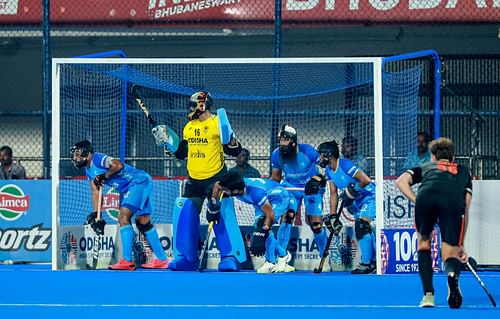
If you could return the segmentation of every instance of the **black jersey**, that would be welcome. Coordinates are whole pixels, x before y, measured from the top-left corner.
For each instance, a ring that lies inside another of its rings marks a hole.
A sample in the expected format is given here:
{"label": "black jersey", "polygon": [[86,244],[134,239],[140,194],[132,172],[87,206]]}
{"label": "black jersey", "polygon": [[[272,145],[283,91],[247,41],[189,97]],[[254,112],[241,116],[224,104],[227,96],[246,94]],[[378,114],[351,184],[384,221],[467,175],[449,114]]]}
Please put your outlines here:
{"label": "black jersey", "polygon": [[422,193],[436,193],[447,194],[458,203],[466,203],[464,202],[466,192],[472,193],[472,182],[470,173],[467,167],[452,162],[444,161],[438,161],[425,164],[420,167],[416,167],[406,171],[412,175],[413,184],[421,183],[418,192],[419,196]]}

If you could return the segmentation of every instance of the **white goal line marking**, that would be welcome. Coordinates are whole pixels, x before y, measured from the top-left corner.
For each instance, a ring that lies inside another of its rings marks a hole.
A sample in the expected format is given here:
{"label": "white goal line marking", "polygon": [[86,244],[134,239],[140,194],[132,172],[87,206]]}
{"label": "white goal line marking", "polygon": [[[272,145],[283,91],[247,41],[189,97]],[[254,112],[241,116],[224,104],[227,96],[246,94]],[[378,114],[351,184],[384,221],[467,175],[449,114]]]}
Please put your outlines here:
{"label": "white goal line marking", "polygon": [[[23,303],[0,303],[0,307],[36,307],[59,308],[81,308],[85,307],[90,308],[118,308],[122,307],[125,308],[166,308],[306,308],[320,309],[363,308],[389,308],[393,309],[420,308],[418,305],[351,305],[346,304],[342,305],[335,305],[317,304],[313,305],[281,304],[274,305],[268,304],[208,304],[210,305],[202,304],[62,304],[56,303],[52,304],[42,303],[25,304]],[[483,308],[485,305],[467,305],[467,306],[461,308]],[[438,306],[436,308],[450,308],[446,305]]]}

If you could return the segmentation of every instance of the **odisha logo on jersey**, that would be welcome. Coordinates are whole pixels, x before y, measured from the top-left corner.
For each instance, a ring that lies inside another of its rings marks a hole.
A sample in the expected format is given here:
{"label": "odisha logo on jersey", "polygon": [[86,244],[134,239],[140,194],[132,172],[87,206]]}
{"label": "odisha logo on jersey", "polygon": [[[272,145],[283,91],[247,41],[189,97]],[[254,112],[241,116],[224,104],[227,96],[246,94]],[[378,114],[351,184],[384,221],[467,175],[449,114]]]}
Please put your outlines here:
{"label": "odisha logo on jersey", "polygon": [[64,264],[71,264],[76,262],[77,250],[77,240],[75,236],[75,235],[70,232],[65,232],[67,233],[64,233],[59,243],[59,249],[61,253],[62,260]]}
{"label": "odisha logo on jersey", "polygon": [[106,212],[110,218],[116,221],[118,220],[120,201],[120,193],[114,188],[110,188],[103,198],[102,210]]}
{"label": "odisha logo on jersey", "polygon": [[9,221],[13,221],[19,218],[29,210],[30,206],[30,199],[29,195],[25,195],[23,191],[19,186],[12,184],[8,184],[0,188],[0,216],[4,219]]}

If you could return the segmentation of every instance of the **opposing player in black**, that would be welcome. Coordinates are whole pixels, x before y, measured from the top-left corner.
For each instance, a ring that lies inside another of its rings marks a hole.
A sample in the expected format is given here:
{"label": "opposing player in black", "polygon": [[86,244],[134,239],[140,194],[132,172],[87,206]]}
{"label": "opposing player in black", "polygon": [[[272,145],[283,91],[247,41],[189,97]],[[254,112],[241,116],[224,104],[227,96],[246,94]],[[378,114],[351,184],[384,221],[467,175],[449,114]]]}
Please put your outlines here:
{"label": "opposing player in black", "polygon": [[[467,254],[463,246],[463,242],[468,222],[468,214],[472,196],[472,183],[469,170],[465,167],[453,162],[454,150],[454,143],[449,138],[438,138],[429,144],[432,162],[419,167],[412,168],[403,173],[396,181],[397,186],[410,201],[415,202],[415,223],[418,239],[418,259],[419,271],[424,291],[424,295],[420,303],[420,307],[434,307],[434,290],[432,280],[433,274],[431,252],[431,237],[435,224],[439,225],[442,240],[441,253],[447,275],[449,292],[448,301],[450,308],[459,308],[462,303],[462,296],[459,286],[459,276],[462,265],[468,258]],[[413,191],[411,186],[421,182],[417,196]]]}

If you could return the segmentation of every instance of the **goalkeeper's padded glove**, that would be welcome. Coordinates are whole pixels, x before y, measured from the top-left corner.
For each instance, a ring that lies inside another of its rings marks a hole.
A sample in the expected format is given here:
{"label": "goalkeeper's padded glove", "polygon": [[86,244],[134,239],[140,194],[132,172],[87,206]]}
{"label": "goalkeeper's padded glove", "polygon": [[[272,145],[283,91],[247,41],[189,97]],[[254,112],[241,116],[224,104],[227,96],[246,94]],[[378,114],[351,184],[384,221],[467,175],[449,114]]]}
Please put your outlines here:
{"label": "goalkeeper's padded glove", "polygon": [[104,172],[103,174],[97,175],[94,180],[94,184],[98,187],[102,187],[107,179]]}
{"label": "goalkeeper's padded glove", "polygon": [[330,214],[332,215],[328,215],[324,216],[324,223],[328,230],[336,236],[338,236],[343,226],[343,225],[339,219],[339,216],[336,214]]}
{"label": "goalkeeper's padded glove", "polygon": [[217,225],[220,221],[220,212],[221,206],[219,200],[212,198],[208,201],[207,208],[206,218],[209,223],[212,222]]}
{"label": "goalkeeper's padded glove", "polygon": [[318,174],[314,176],[306,183],[304,191],[305,195],[315,195],[319,193],[320,188],[324,188],[326,185],[326,180],[323,175],[319,174]]}
{"label": "goalkeeper's padded glove", "polygon": [[105,220],[101,219],[96,221],[92,224],[91,223],[91,228],[94,230],[97,235],[103,235],[104,233],[104,229],[106,224]]}
{"label": "goalkeeper's padded glove", "polygon": [[269,227],[264,226],[263,228],[256,227],[253,232],[252,237],[250,250],[253,255],[257,257],[264,256],[266,252],[266,248],[265,245],[266,241],[269,236]]}
{"label": "goalkeeper's padded glove", "polygon": [[168,130],[166,125],[158,125],[153,128],[152,129],[152,133],[155,139],[155,144],[156,142],[157,146],[164,147],[168,145]]}

